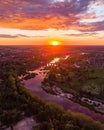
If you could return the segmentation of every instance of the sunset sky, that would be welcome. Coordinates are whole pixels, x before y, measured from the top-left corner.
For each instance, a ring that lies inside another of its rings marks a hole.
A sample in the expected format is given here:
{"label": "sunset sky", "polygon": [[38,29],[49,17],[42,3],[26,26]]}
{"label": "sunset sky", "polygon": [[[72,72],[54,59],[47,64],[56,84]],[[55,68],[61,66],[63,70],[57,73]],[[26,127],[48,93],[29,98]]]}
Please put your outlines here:
{"label": "sunset sky", "polygon": [[62,42],[62,44],[76,45],[104,45],[104,0],[0,0],[0,45],[32,45],[38,45],[43,44],[47,45],[51,40],[58,40]]}

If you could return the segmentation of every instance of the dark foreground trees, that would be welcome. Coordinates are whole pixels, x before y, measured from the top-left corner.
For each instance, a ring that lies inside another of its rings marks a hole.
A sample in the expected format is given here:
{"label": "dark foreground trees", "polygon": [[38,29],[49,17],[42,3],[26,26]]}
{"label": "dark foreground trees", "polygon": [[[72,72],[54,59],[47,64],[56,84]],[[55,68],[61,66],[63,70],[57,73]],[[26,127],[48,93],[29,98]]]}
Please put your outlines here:
{"label": "dark foreground trees", "polygon": [[11,129],[12,130],[14,125],[20,120],[26,117],[33,116],[39,125],[33,129],[36,130],[103,130],[104,128],[104,126],[99,122],[97,122],[86,116],[82,114],[77,114],[70,111],[65,111],[61,108],[55,104],[51,103],[47,103],[43,101],[43,100],[36,96],[31,94],[20,82],[16,76],[15,74],[8,74],[4,75],[5,79],[6,79],[5,82],[1,85],[0,86],[0,130],[3,130],[3,128],[10,127]]}

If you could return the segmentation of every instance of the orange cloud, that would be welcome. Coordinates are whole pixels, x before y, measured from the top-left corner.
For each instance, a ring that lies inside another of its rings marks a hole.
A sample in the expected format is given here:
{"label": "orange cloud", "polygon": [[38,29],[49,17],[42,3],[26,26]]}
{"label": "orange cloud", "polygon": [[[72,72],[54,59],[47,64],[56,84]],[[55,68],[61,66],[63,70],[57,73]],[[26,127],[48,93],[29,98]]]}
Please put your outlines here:
{"label": "orange cloud", "polygon": [[[103,0],[95,0],[74,0],[59,2],[55,2],[52,0],[49,1],[45,0],[14,0],[1,0],[0,9],[0,27],[11,28],[16,28],[25,29],[36,30],[52,28],[59,29],[77,29],[86,31],[86,24],[82,23],[80,23],[80,19],[81,20],[88,17],[93,19],[96,18],[96,15],[88,13],[90,14],[87,17],[86,13],[91,4],[96,4],[98,1],[100,5],[101,4],[103,3]],[[95,23],[97,24],[97,28],[93,30],[101,29],[100,28],[102,27],[98,27],[98,23]],[[93,26],[88,29],[88,30],[92,29],[96,25],[90,24]],[[82,16],[80,15],[83,14]],[[89,24],[88,25],[89,27]]]}

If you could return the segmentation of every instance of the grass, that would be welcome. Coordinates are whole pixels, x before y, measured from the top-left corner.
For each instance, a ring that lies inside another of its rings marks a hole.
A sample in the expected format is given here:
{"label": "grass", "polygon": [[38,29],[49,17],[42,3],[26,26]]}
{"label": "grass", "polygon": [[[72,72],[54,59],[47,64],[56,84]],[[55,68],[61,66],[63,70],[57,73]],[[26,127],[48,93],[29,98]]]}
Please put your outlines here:
{"label": "grass", "polygon": [[47,92],[48,93],[55,95],[57,94],[52,90],[52,88],[48,86],[42,86],[43,90]]}

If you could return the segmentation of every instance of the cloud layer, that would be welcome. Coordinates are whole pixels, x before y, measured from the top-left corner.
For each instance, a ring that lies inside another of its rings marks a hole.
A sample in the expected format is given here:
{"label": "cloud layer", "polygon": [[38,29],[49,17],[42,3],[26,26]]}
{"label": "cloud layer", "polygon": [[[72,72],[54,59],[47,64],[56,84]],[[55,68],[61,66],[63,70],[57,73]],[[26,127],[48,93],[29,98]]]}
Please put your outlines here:
{"label": "cloud layer", "polygon": [[[68,30],[72,29],[82,31],[100,31],[104,30],[104,21],[100,21],[100,17],[104,17],[103,15],[99,16],[95,13],[97,12],[88,12],[89,9],[91,5],[96,5],[96,10],[97,8],[97,6],[104,4],[104,1],[102,0],[66,0],[62,1],[58,0],[0,0],[0,27],[11,28],[16,28],[30,30],[40,30],[52,28],[57,29]],[[99,21],[91,23],[92,22],[88,23],[81,22],[81,20],[86,19],[97,19],[95,18],[99,17]]]}
{"label": "cloud layer", "polygon": [[19,35],[21,34],[15,35],[10,35],[4,34],[0,34],[0,38],[16,38],[25,37],[29,37],[25,35]]}

